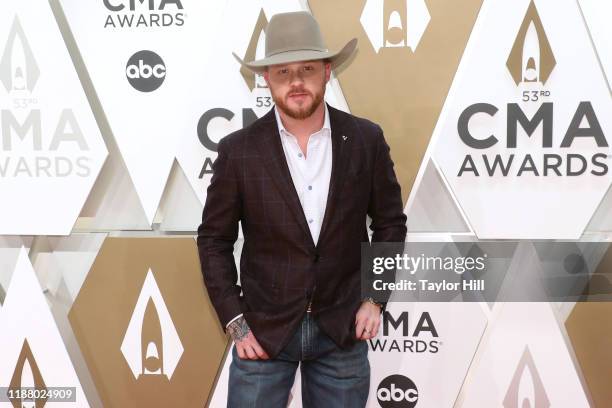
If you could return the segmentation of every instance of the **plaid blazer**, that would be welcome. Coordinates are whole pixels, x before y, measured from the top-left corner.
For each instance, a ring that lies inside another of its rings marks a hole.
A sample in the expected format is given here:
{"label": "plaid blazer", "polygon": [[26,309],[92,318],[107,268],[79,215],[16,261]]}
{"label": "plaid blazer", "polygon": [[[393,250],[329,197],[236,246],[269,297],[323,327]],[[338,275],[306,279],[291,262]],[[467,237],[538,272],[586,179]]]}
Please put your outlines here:
{"label": "plaid blazer", "polygon": [[[197,238],[198,249],[204,281],[212,303],[223,327],[238,314],[242,313],[257,340],[272,359],[288,344],[312,299],[312,316],[339,347],[345,348],[355,344],[355,316],[361,302],[360,242],[368,242],[366,215],[371,217],[372,240],[382,242],[404,242],[407,230],[400,189],[382,130],[377,124],[341,111],[328,105],[332,143],[332,170],[327,203],[318,244],[314,244],[286,162],[273,109],[250,125],[225,137],[220,141]],[[240,286],[233,251],[240,222],[242,226],[244,241],[240,259]]]}

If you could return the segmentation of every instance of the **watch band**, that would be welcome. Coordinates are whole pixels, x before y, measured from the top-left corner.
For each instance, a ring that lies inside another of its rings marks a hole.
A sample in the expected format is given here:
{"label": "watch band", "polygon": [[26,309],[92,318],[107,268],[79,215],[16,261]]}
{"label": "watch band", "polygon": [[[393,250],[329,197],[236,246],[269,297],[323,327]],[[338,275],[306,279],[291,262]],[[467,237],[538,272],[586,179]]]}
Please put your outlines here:
{"label": "watch band", "polygon": [[378,306],[382,308],[383,304],[374,300],[370,295],[363,300]]}

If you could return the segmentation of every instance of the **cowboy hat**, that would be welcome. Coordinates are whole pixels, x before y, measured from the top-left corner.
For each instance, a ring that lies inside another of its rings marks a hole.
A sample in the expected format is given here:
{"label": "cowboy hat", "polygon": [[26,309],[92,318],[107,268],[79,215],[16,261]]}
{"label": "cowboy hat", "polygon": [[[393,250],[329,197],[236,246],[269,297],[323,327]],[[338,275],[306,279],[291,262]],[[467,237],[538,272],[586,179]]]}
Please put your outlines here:
{"label": "cowboy hat", "polygon": [[306,11],[279,13],[272,16],[265,31],[265,58],[248,62],[244,61],[234,53],[232,53],[239,63],[256,73],[262,73],[270,65],[285,64],[298,61],[302,61],[326,59],[330,61],[332,69],[340,65],[348,59],[356,49],[357,39],[353,38],[339,51],[331,52],[325,47],[318,23],[310,13]]}

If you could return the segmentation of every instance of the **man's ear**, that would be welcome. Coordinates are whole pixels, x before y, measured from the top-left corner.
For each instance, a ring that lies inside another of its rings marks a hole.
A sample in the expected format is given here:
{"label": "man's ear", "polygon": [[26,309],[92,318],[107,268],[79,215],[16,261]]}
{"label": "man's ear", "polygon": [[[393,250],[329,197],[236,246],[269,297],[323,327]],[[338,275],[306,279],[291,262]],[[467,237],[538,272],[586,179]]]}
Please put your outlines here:
{"label": "man's ear", "polygon": [[325,61],[324,63],[325,71],[325,82],[327,83],[329,81],[331,73],[331,64],[329,61]]}
{"label": "man's ear", "polygon": [[269,81],[269,70],[267,66],[266,69],[262,72],[261,76],[262,75],[269,89],[270,86]]}

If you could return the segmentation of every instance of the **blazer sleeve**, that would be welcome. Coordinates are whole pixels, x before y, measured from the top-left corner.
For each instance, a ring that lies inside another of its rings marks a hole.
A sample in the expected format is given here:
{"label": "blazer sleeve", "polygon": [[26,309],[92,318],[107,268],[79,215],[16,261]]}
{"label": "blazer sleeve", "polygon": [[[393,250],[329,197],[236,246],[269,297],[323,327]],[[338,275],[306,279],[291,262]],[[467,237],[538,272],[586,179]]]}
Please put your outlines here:
{"label": "blazer sleeve", "polygon": [[401,242],[405,241],[407,230],[406,224],[407,218],[403,211],[403,204],[401,194],[401,189],[396,177],[394,169],[394,164],[390,156],[390,149],[385,140],[382,129],[377,125],[378,131],[372,185],[368,209],[368,214],[372,220],[370,227],[373,233],[372,238],[372,242]]}
{"label": "blazer sleeve", "polygon": [[203,278],[212,304],[215,309],[224,330],[229,322],[235,317],[243,312],[243,299],[241,295],[241,287],[237,283],[238,274],[234,257],[234,244],[238,236],[238,224],[241,218],[242,206],[238,179],[234,161],[231,156],[225,138],[218,143],[218,155],[212,166],[213,174],[207,190],[207,195],[202,216],[202,222],[198,229],[197,244]]}
{"label": "blazer sleeve", "polygon": [[[390,155],[390,149],[385,140],[382,129],[377,124],[376,150],[371,191],[369,200],[368,213],[371,219],[370,229],[373,231],[371,242],[393,242],[402,244],[393,245],[392,251],[403,251],[407,230],[406,224],[407,218],[403,210],[403,203],[401,193],[401,188],[397,180],[394,169],[394,164]],[[376,298],[383,303],[382,311],[386,309],[386,302],[389,298],[390,292],[384,294],[378,292]]]}

